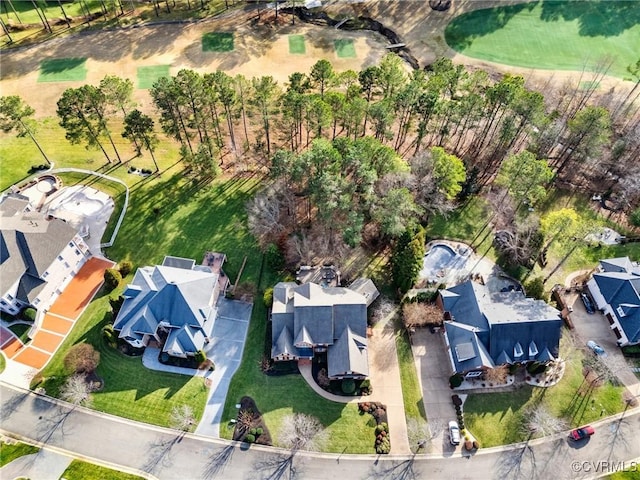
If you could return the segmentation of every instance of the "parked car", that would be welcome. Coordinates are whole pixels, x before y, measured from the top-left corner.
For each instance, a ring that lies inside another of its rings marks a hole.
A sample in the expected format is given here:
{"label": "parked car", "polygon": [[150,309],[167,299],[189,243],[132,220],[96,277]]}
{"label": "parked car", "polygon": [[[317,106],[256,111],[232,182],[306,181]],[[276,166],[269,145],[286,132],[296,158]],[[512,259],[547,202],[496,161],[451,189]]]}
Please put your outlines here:
{"label": "parked car", "polygon": [[588,314],[594,314],[596,310],[593,302],[587,293],[581,293],[581,298],[586,310]]}
{"label": "parked car", "polygon": [[587,342],[587,347],[593,351],[596,355],[604,357],[607,356],[606,352],[603,347],[602,347],[594,341],[591,340]]}
{"label": "parked car", "polygon": [[460,430],[457,422],[455,421],[450,421],[449,423],[449,427],[450,443],[455,446],[460,444]]}
{"label": "parked car", "polygon": [[574,441],[578,441],[589,437],[595,433],[595,429],[592,426],[588,425],[570,431],[569,438]]}

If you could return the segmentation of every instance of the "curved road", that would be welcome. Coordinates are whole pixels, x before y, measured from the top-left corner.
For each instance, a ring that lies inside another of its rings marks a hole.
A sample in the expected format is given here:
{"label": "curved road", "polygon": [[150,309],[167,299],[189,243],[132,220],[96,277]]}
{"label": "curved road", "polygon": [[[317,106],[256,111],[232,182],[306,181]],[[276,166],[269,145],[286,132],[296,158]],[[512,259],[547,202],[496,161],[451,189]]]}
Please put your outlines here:
{"label": "curved road", "polygon": [[572,445],[561,435],[501,448],[482,449],[472,458],[462,457],[458,451],[450,458],[432,455],[403,456],[342,455],[301,452],[294,455],[285,450],[253,446],[249,448],[239,443],[215,440],[126,420],[80,408],[72,408],[64,403],[0,383],[2,433],[10,434],[91,460],[145,472],[160,479],[237,479],[252,478],[277,479],[324,479],[328,478],[397,479],[447,478],[546,479],[593,478],[613,471],[614,467],[635,467],[629,460],[640,458],[640,409],[634,409],[596,424],[596,434],[584,444]]}

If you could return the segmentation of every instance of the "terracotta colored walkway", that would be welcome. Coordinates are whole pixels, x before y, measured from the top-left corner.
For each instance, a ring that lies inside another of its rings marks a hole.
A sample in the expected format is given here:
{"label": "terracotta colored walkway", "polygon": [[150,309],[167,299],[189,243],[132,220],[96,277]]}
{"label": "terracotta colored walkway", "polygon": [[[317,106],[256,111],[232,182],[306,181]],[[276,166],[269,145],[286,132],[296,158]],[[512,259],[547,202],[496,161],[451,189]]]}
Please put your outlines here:
{"label": "terracotta colored walkway", "polygon": [[8,358],[33,368],[42,369],[48,362],[71,330],[74,324],[103,283],[104,270],[113,266],[113,262],[104,259],[93,257],[87,261],[50,308],[49,312],[45,315],[41,326],[28,346],[24,347],[17,338],[10,339],[2,346],[2,350]]}

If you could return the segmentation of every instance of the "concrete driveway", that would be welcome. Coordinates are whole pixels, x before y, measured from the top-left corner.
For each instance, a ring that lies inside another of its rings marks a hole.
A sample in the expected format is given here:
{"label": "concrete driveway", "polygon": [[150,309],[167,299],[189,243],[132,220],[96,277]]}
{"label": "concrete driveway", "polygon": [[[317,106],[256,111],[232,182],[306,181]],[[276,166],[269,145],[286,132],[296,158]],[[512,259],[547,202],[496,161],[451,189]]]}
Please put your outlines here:
{"label": "concrete driveway", "polygon": [[412,349],[415,363],[423,395],[423,400],[427,417],[433,438],[428,448],[429,453],[451,454],[455,449],[450,445],[447,429],[448,422],[456,419],[456,413],[451,399],[452,391],[449,386],[449,378],[451,369],[443,333],[430,333],[429,329],[421,328],[412,334]]}
{"label": "concrete driveway", "polygon": [[206,349],[207,357],[215,363],[215,370],[204,375],[211,385],[207,402],[202,418],[196,430],[196,434],[219,438],[219,428],[229,386],[232,378],[241,363],[248,326],[250,321],[253,304],[236,300],[221,298],[218,302],[218,314],[213,329],[211,340]]}
{"label": "concrete driveway", "polygon": [[592,340],[602,346],[607,353],[607,357],[601,359],[618,378],[630,391],[635,396],[640,395],[640,384],[637,378],[626,361],[620,349],[616,343],[616,338],[608,323],[607,319],[598,311],[593,314],[588,314],[578,293],[572,292],[567,294],[563,294],[567,305],[573,308],[571,316],[579,342],[578,346],[587,349],[586,345],[587,341]]}

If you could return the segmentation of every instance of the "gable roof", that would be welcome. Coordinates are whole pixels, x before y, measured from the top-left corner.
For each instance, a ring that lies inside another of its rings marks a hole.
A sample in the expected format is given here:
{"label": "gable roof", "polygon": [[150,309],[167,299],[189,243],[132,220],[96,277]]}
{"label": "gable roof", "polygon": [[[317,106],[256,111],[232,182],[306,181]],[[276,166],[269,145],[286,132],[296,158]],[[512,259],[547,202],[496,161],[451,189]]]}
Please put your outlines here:
{"label": "gable roof", "polygon": [[599,265],[602,272],[594,273],[589,283],[591,289],[595,285],[600,292],[594,296],[598,297],[599,307],[603,307],[602,301],[609,305],[611,314],[615,315],[629,342],[634,343],[640,342],[640,267],[627,257],[613,259],[601,260]]}
{"label": "gable roof", "polygon": [[363,279],[356,284],[359,292],[346,287],[324,287],[311,283],[300,285],[290,282],[281,282],[274,286],[271,316],[272,324],[272,358],[289,355],[294,357],[299,355],[299,348],[322,345],[326,347],[330,372],[359,372],[353,374],[368,375],[366,347],[367,305],[379,295],[371,280]]}
{"label": "gable roof", "polygon": [[328,374],[329,378],[344,375],[356,375],[369,376],[367,345],[367,339],[354,333],[348,326],[341,335],[327,352]]}
{"label": "gable roof", "polygon": [[486,286],[468,281],[449,289],[439,291],[444,309],[451,314],[452,320],[445,322],[445,331],[450,345],[452,361],[455,370],[459,372],[506,363],[535,360],[540,361],[547,361],[558,354],[562,322],[559,311],[542,301],[524,297],[521,292],[491,293]]}
{"label": "gable roof", "polygon": [[47,220],[37,212],[33,212],[28,209],[29,204],[27,200],[14,197],[6,197],[0,204],[0,217],[2,221],[0,225],[0,295],[4,295],[11,288],[19,282],[17,298],[27,303],[31,302],[44,287],[45,281],[43,275],[59,255],[76,236],[76,230],[63,221],[55,218]]}
{"label": "gable roof", "polygon": [[[139,339],[139,335],[154,335],[160,325],[170,331],[163,350],[173,355],[192,354],[203,348],[207,338],[211,333],[217,312],[213,305],[213,294],[218,281],[218,274],[192,269],[162,265],[153,267],[142,267],[137,270],[132,283],[128,285],[123,294],[124,302],[114,323],[114,329],[120,331],[119,338]],[[180,265],[188,265],[189,259],[182,259],[186,262],[176,262]]]}

